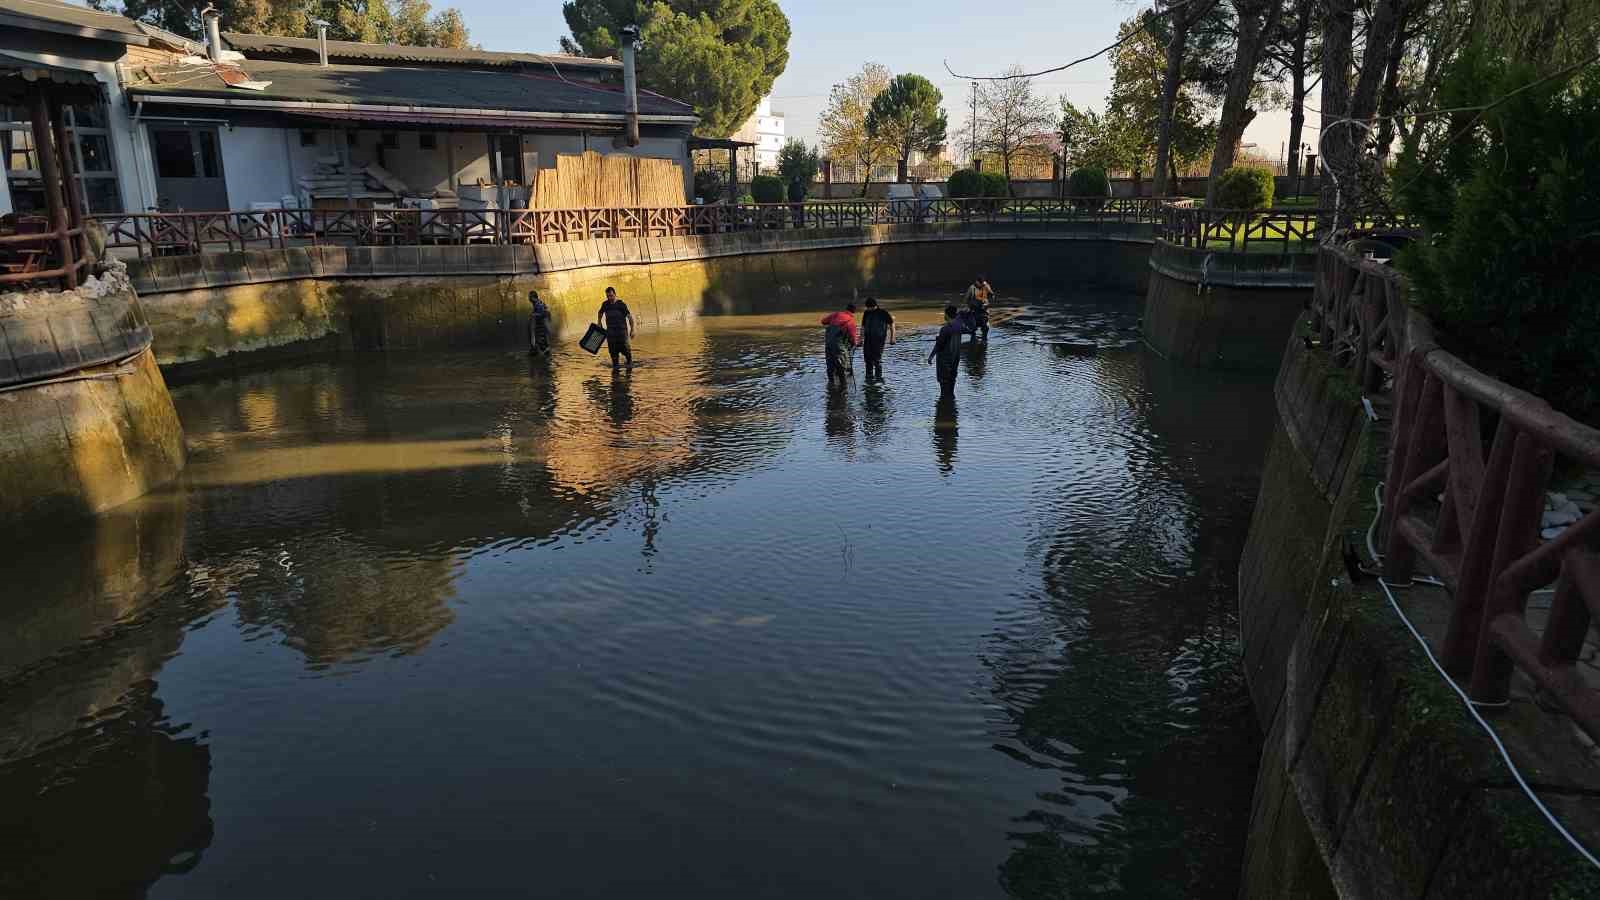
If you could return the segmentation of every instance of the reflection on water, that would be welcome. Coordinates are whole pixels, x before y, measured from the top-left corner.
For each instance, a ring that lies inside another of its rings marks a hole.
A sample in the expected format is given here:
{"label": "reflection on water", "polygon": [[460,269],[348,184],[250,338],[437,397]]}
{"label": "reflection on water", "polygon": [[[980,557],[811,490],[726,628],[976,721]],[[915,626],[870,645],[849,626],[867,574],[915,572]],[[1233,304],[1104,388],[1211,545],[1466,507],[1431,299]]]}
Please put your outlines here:
{"label": "reflection on water", "polygon": [[941,396],[937,401],[931,430],[935,455],[940,473],[947,475],[954,471],[956,458],[959,427],[957,407],[954,396]]}
{"label": "reflection on water", "polygon": [[1237,662],[1232,583],[1270,419],[1268,383],[1173,368],[1133,347],[1129,298],[1039,297],[964,356],[955,398],[940,398],[927,358],[940,304],[899,304],[900,341],[886,352],[886,384],[827,391],[816,313],[703,320],[636,339],[637,368],[621,373],[572,347],[547,362],[501,352],[358,355],[177,388],[193,459],[184,484],[71,533],[42,536],[0,564],[0,579],[21,586],[0,609],[0,839],[27,852],[0,856],[0,896],[440,895],[514,891],[564,896],[651,895],[670,882],[685,896],[1222,896],[1234,893],[1257,751]]}

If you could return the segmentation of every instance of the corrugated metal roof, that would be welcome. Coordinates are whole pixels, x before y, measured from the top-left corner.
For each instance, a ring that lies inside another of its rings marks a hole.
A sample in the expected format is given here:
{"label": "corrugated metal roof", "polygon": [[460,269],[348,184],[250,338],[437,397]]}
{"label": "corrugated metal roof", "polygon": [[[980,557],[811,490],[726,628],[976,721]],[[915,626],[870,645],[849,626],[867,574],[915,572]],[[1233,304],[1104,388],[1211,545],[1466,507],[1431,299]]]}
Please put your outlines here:
{"label": "corrugated metal roof", "polygon": [[[620,71],[622,63],[613,59],[601,59],[561,55],[412,46],[328,40],[330,61],[410,63],[488,67],[517,67],[529,65],[551,65],[561,68]],[[314,38],[287,37],[231,32],[224,32],[225,41],[234,49],[244,52],[248,58],[275,57],[314,60],[318,58],[318,41]]]}
{"label": "corrugated metal roof", "polygon": [[84,6],[52,0],[0,0],[0,14],[23,17],[45,23],[61,26],[50,30],[78,30],[82,29],[114,33],[131,39],[128,43],[146,44],[148,39],[132,20],[119,14],[94,10]]}
{"label": "corrugated metal roof", "polygon": [[[159,81],[126,86],[132,96],[167,96],[220,97],[336,104],[353,104],[522,112],[621,115],[626,111],[621,86],[571,81],[551,75],[520,71],[349,65],[323,66],[252,59],[244,65],[252,80],[271,82],[265,90],[245,92],[228,88],[213,70],[197,66],[166,68],[146,67]],[[693,116],[692,106],[641,90],[638,109],[642,115]]]}

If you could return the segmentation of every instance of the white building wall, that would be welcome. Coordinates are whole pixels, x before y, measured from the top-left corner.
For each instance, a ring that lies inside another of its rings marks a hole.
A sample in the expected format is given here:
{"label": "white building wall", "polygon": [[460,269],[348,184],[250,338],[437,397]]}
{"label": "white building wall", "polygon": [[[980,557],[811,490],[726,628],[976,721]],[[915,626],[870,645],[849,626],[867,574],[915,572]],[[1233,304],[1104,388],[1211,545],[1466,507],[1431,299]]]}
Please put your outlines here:
{"label": "white building wall", "polygon": [[230,209],[249,209],[253,203],[279,203],[284,195],[293,193],[294,180],[290,170],[290,151],[285,138],[298,142],[298,135],[289,135],[284,129],[256,127],[223,127],[218,129],[223,171]]}
{"label": "white building wall", "polygon": [[[247,209],[252,202],[277,202],[285,194],[299,195],[298,179],[312,172],[320,159],[337,156],[359,166],[377,162],[417,193],[452,190],[491,178],[488,134],[473,132],[437,133],[434,149],[423,149],[420,132],[396,131],[397,146],[379,151],[380,130],[357,130],[355,145],[348,144],[343,130],[313,129],[314,145],[302,145],[301,128],[219,127],[219,131],[229,206],[235,209]],[[557,135],[525,133],[522,144],[525,171],[554,168],[559,154],[576,155],[590,149],[598,152],[673,159],[686,173],[686,197],[693,188],[686,141],[680,138],[643,138],[638,148],[614,147],[610,136]]]}
{"label": "white building wall", "polygon": [[753,114],[734,135],[734,139],[754,143],[754,147],[741,156],[742,168],[750,162],[758,163],[762,173],[770,174],[776,171],[779,154],[786,140],[786,122],[783,114],[773,112],[770,97],[761,100]]}

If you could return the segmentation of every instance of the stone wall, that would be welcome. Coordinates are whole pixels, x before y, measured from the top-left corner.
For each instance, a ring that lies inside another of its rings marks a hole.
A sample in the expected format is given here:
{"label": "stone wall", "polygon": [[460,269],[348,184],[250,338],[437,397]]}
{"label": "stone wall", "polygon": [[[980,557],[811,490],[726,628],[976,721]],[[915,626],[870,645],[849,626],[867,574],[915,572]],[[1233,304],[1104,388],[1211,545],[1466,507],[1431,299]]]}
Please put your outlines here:
{"label": "stone wall", "polygon": [[125,279],[112,282],[96,279],[77,291],[6,295],[0,308],[0,330],[8,339],[0,348],[0,536],[16,536],[43,522],[83,517],[119,505],[173,479],[184,465],[183,433],[153,353],[143,314]]}
{"label": "stone wall", "polygon": [[[1373,490],[1381,477],[1381,450],[1387,439],[1379,423],[1370,422],[1348,377],[1291,335],[1275,391],[1279,418],[1240,571],[1240,620],[1251,699],[1268,735],[1262,754],[1240,897],[1444,898],[1600,896],[1600,878],[1561,841],[1514,786],[1492,746],[1428,662],[1371,578],[1353,581],[1343,562],[1344,546],[1361,546],[1374,512]],[[1559,802],[1569,816],[1592,800],[1580,793]]]}
{"label": "stone wall", "polygon": [[628,301],[641,328],[659,327],[697,315],[769,312],[808,308],[871,292],[960,291],[978,273],[1016,292],[1079,281],[1142,293],[1148,280],[1148,225],[1106,230],[1108,225],[1075,223],[1077,230],[943,226],[899,226],[669,238],[617,239],[523,247],[302,248],[145,261],[132,268],[150,320],[160,363],[170,371],[188,373],[334,349],[384,349],[521,344],[526,339],[527,291],[537,289],[552,310],[558,335],[571,338],[582,334],[609,285]]}

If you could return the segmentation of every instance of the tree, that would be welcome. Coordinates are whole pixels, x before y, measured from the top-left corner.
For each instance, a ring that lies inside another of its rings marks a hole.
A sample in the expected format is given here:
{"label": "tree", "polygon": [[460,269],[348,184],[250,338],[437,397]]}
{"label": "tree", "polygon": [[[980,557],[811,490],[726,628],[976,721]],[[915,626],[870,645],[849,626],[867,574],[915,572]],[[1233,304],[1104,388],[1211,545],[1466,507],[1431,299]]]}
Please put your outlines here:
{"label": "tree", "polygon": [[[428,0],[288,0],[216,0],[224,29],[250,33],[296,37],[315,36],[313,20],[321,18],[332,23],[329,33],[332,39],[380,43],[461,48],[471,46],[461,13],[453,7],[434,13]],[[115,10],[126,16],[203,41],[203,26],[199,14],[203,4],[188,3],[183,0],[124,0],[119,7],[112,7],[110,0],[98,0],[98,8]]]}
{"label": "tree", "polygon": [[1039,145],[1041,135],[1053,132],[1057,123],[1045,98],[1034,93],[1031,79],[1019,77],[1023,69],[1015,66],[1006,73],[1010,79],[986,82],[979,86],[977,97],[976,142],[979,149],[998,158],[1007,182],[1012,179],[1012,162],[1019,154]]}
{"label": "tree", "polygon": [[867,127],[867,120],[873,99],[885,90],[892,79],[889,69],[883,65],[869,62],[857,73],[832,88],[827,106],[819,119],[818,130],[822,151],[836,162],[848,162],[853,170],[865,171],[861,190],[864,197],[874,167],[887,161],[892,150],[884,136],[871,134]]}
{"label": "tree", "polygon": [[1061,143],[1063,163],[1071,169],[1083,165],[1082,158],[1099,129],[1099,116],[1092,110],[1080,110],[1065,97],[1061,96],[1057,129],[1057,133]]}
{"label": "tree", "polygon": [[1189,31],[1217,9],[1219,0],[1164,0],[1157,3],[1157,10],[1166,13],[1160,24],[1165,28],[1166,36],[1162,75],[1159,92],[1155,155],[1155,193],[1159,196],[1168,192],[1168,172],[1176,167],[1172,161],[1175,121],[1179,111],[1179,94],[1182,89]]}
{"label": "tree", "polygon": [[817,149],[810,148],[802,141],[790,138],[781,149],[778,158],[778,172],[786,186],[797,180],[807,184],[814,181],[820,166]]}
{"label": "tree", "polygon": [[[1484,32],[1444,69],[1439,105],[1458,110],[1415,134],[1402,153],[1396,174],[1398,200],[1427,237],[1402,254],[1397,262],[1410,278],[1413,300],[1432,317],[1442,344],[1471,364],[1535,394],[1589,425],[1600,423],[1600,385],[1592,376],[1600,362],[1600,243],[1594,211],[1600,204],[1600,68],[1589,66],[1558,79],[1547,80],[1550,53],[1536,59],[1491,43]],[[1574,43],[1582,52],[1593,53],[1592,34]]]}
{"label": "tree", "polygon": [[1237,33],[1232,70],[1226,87],[1209,174],[1207,192],[1207,206],[1215,203],[1217,186],[1223,173],[1233,166],[1236,149],[1246,129],[1257,113],[1250,106],[1250,99],[1256,85],[1256,75],[1262,52],[1276,30],[1284,0],[1232,0],[1237,16]]}
{"label": "tree", "polygon": [[1370,143],[1371,127],[1392,41],[1398,39],[1402,8],[1418,0],[1376,0],[1368,20],[1360,67],[1352,88],[1351,75],[1354,64],[1353,37],[1356,15],[1356,0],[1326,0],[1323,20],[1321,157],[1324,169],[1332,176],[1322,184],[1322,206],[1334,210],[1332,221],[1322,224],[1337,228],[1352,222],[1357,207],[1371,200],[1378,186],[1376,172],[1370,171],[1362,149]]}
{"label": "tree", "polygon": [[1307,79],[1312,60],[1320,54],[1315,45],[1317,38],[1317,0],[1288,0],[1289,5],[1279,20],[1279,31],[1265,51],[1269,69],[1280,80],[1287,78],[1290,84],[1289,102],[1290,124],[1288,143],[1288,162],[1291,173],[1299,173],[1303,167],[1301,152],[1305,115],[1305,100],[1309,90]]}
{"label": "tree", "polygon": [[906,182],[909,158],[913,152],[934,153],[942,149],[946,138],[947,116],[941,105],[942,95],[923,75],[903,74],[894,78],[886,89],[874,98],[869,109],[867,124],[868,132],[875,138],[887,142],[898,160],[898,181]]}
{"label": "tree", "polygon": [[621,29],[632,24],[639,24],[644,45],[638,56],[640,87],[692,103],[702,118],[696,132],[709,137],[727,137],[747,120],[787,65],[790,23],[774,0],[655,0],[566,0],[562,10],[573,36],[562,39],[562,48],[568,52],[600,57],[616,55]]}
{"label": "tree", "polygon": [[[1158,184],[1164,192],[1169,179],[1175,178],[1179,162],[1192,163],[1209,151],[1213,126],[1202,118],[1202,107],[1193,84],[1180,84],[1164,128],[1162,124],[1162,87],[1165,81],[1165,51],[1159,37],[1135,18],[1122,24],[1119,35],[1126,40],[1111,52],[1113,79],[1103,120],[1101,141],[1111,157],[1096,160],[1107,168],[1128,171],[1134,176],[1136,193],[1141,191],[1141,174],[1159,165],[1165,170]],[[1159,150],[1163,133],[1167,141],[1165,158]]]}

